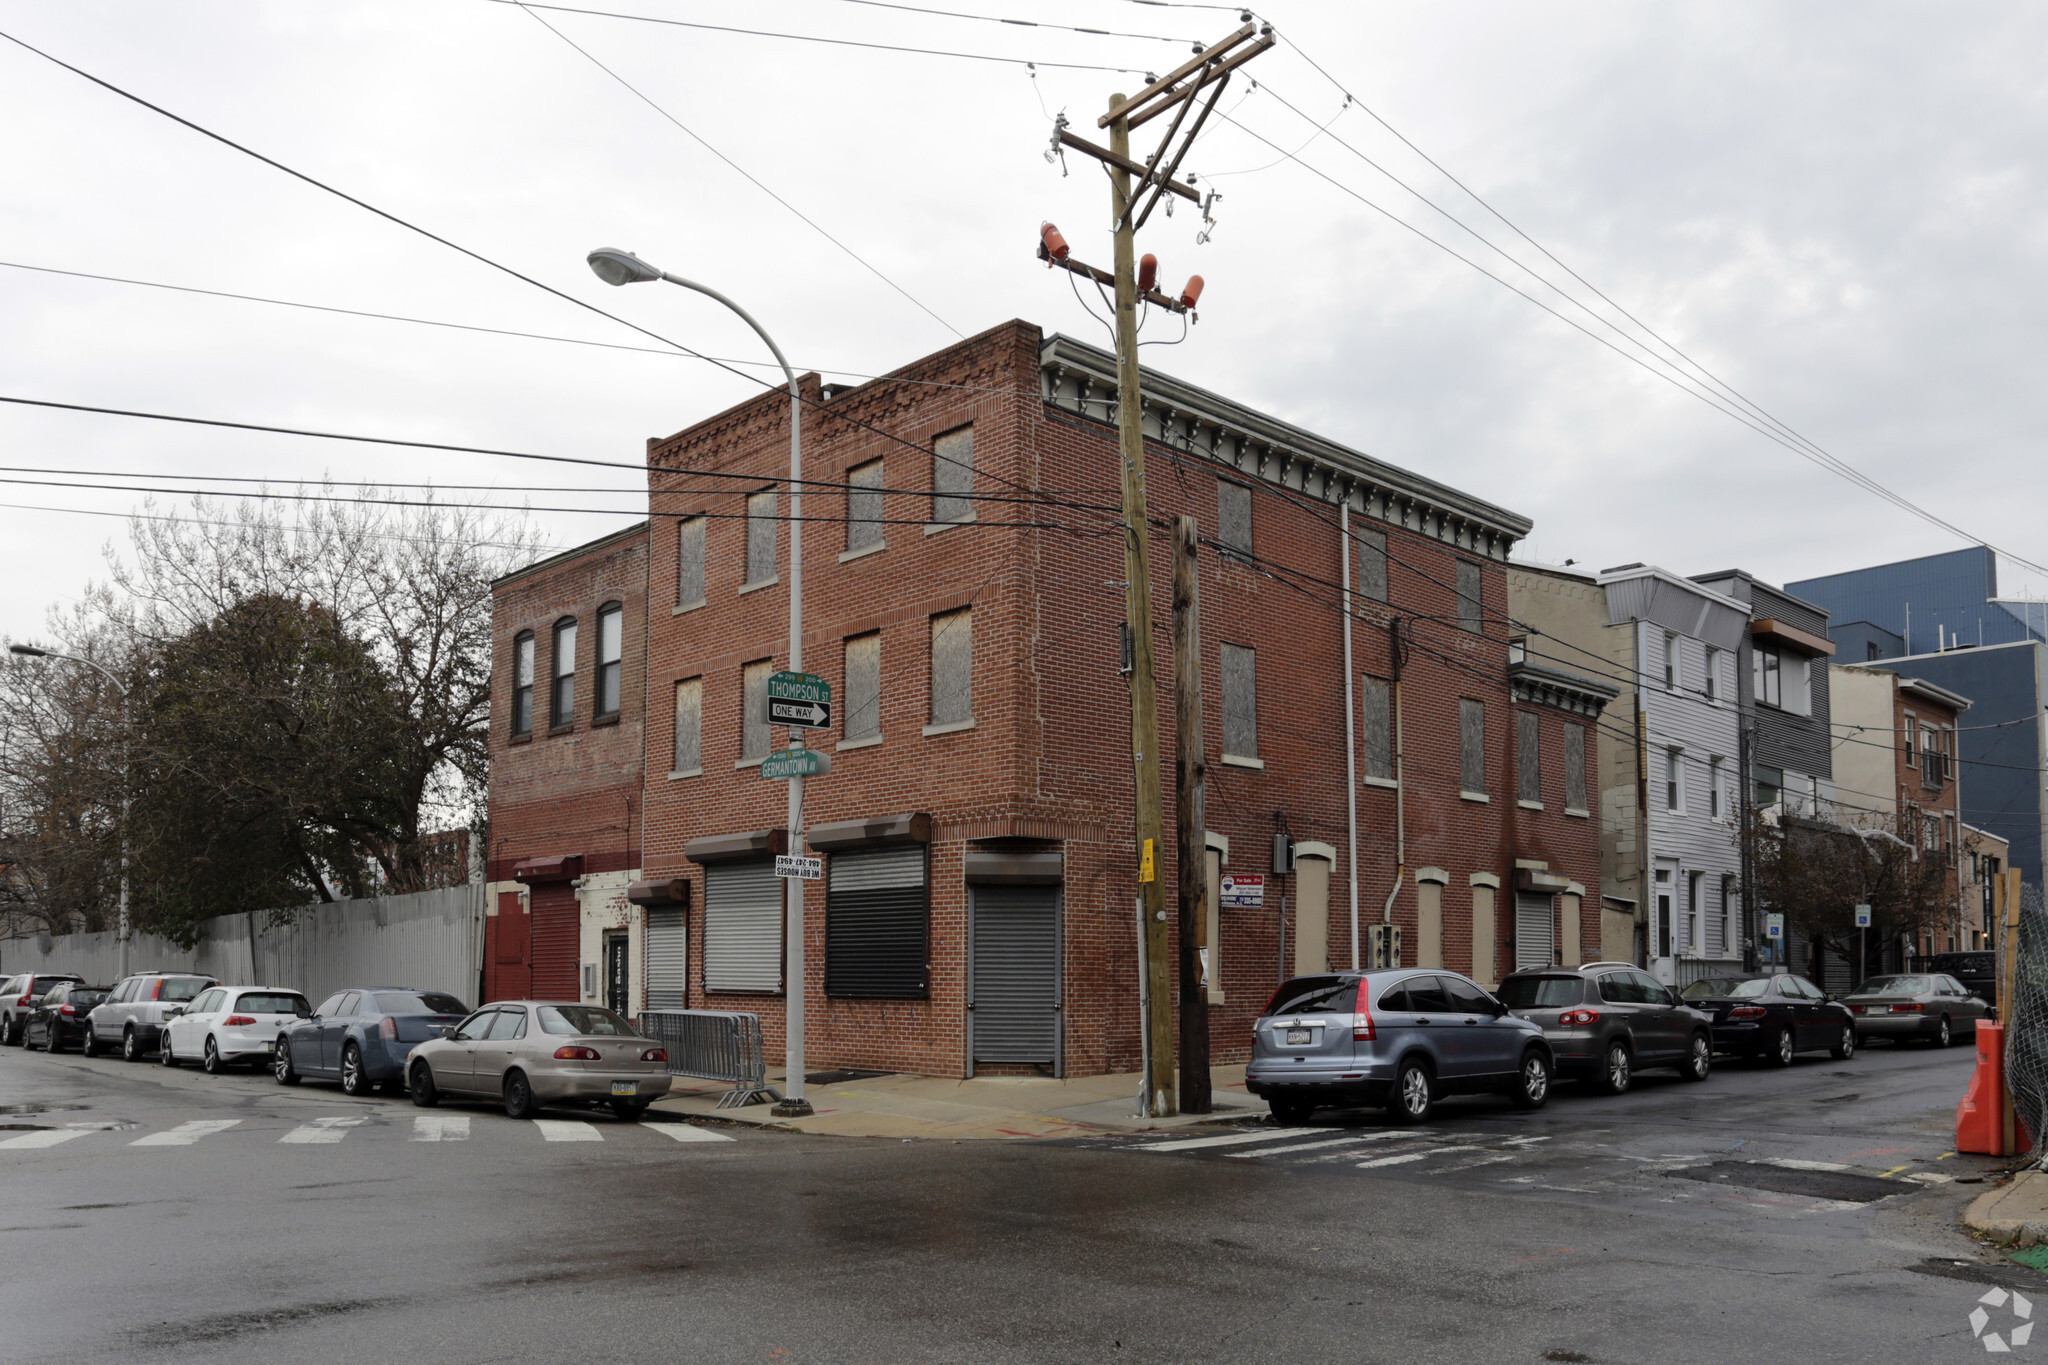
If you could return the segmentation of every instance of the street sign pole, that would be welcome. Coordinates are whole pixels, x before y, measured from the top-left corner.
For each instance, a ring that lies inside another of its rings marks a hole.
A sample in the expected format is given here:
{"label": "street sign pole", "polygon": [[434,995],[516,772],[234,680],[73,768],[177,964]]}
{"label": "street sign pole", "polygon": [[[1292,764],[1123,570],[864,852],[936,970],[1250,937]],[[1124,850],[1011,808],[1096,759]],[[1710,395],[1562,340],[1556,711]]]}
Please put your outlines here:
{"label": "street sign pole", "polygon": [[[772,1111],[778,1117],[807,1117],[815,1111],[805,1097],[805,889],[801,878],[785,879],[787,948],[785,1077],[784,1098]],[[802,673],[802,536],[801,405],[793,400],[790,411],[789,536],[790,607],[789,614],[788,667],[793,673]],[[788,818],[788,854],[798,855],[802,852],[805,777],[800,773],[789,779]],[[803,729],[790,729],[791,748],[805,748]]]}

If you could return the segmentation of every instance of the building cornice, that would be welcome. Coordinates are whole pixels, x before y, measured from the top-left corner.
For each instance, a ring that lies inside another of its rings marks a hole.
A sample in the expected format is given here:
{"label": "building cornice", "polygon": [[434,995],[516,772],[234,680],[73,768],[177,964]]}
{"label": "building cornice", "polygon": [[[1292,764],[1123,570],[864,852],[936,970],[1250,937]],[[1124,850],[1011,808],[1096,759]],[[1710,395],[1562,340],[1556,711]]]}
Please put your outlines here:
{"label": "building cornice", "polygon": [[1619,688],[1572,673],[1523,661],[1508,664],[1507,672],[1515,701],[1526,704],[1544,705],[1598,719],[1607,703],[1619,695]]}
{"label": "building cornice", "polygon": [[[1248,479],[1261,480],[1408,530],[1501,563],[1533,524],[1529,518],[1388,464],[1196,386],[1147,369],[1142,374],[1145,436],[1166,448],[1226,467]],[[1040,351],[1042,397],[1049,406],[1092,421],[1116,422],[1116,365],[1111,353],[1060,333],[1044,339]]]}

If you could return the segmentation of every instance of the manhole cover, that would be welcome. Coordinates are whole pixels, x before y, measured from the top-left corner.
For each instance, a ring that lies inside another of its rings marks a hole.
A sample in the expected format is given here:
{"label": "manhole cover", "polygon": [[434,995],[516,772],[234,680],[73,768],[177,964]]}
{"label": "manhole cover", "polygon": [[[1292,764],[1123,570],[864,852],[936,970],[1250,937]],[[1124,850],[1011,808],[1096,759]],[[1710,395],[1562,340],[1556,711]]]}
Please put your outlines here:
{"label": "manhole cover", "polygon": [[1864,1204],[1915,1188],[1902,1182],[1845,1172],[1788,1168],[1765,1163],[1726,1161],[1669,1172],[1674,1177],[1786,1194]]}

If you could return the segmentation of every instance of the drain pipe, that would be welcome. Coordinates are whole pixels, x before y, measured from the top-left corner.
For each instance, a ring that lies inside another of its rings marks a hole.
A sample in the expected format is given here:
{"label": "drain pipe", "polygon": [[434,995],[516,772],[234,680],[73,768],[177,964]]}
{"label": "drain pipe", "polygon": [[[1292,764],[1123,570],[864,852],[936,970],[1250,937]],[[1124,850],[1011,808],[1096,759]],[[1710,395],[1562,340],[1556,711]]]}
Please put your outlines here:
{"label": "drain pipe", "polygon": [[1347,820],[1351,966],[1354,971],[1361,967],[1359,905],[1356,736],[1352,633],[1352,593],[1351,580],[1352,546],[1349,524],[1349,492],[1340,510],[1340,553],[1342,560],[1342,643],[1344,664],[1345,744],[1347,784]]}
{"label": "drain pipe", "polygon": [[1394,905],[1405,879],[1405,783],[1401,676],[1403,661],[1400,617],[1389,622],[1390,701],[1396,808],[1397,871],[1383,908],[1382,925],[1392,925]]}

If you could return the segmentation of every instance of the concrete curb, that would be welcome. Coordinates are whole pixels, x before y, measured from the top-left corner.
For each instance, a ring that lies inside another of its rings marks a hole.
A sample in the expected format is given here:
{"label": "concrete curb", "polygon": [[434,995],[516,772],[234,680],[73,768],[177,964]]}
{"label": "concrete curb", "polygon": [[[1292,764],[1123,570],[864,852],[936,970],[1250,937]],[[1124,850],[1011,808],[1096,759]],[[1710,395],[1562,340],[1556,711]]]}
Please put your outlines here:
{"label": "concrete curb", "polygon": [[2048,1172],[2028,1170],[2018,1174],[2007,1184],[1978,1196],[1970,1205],[1963,1220],[1967,1227],[2001,1245],[2025,1247],[2048,1242]]}

